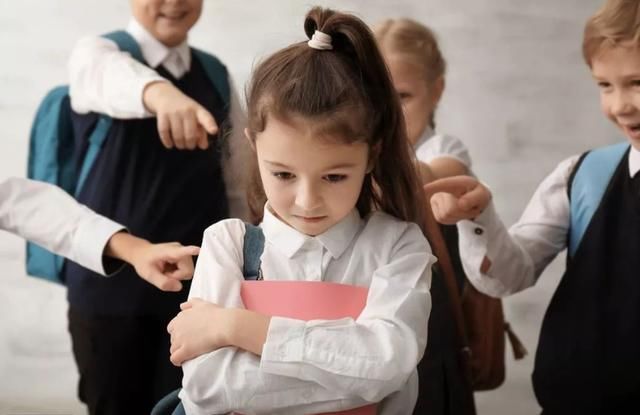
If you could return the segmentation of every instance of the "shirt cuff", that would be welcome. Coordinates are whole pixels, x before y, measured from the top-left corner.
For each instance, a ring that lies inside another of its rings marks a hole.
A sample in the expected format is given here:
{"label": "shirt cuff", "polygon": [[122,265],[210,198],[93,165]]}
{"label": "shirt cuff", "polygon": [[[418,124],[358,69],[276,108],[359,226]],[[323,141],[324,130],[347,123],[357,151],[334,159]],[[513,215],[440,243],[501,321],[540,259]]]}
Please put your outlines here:
{"label": "shirt cuff", "polygon": [[125,264],[120,261],[104,261],[104,252],[110,238],[116,233],[126,229],[123,226],[109,219],[99,215],[94,215],[89,219],[85,220],[78,228],[73,239],[74,248],[72,250],[74,257],[70,259],[86,268],[105,276],[111,276],[121,269]]}
{"label": "shirt cuff", "polygon": [[304,360],[304,350],[306,327],[306,322],[298,320],[281,317],[272,317],[270,323],[265,344],[264,344],[261,357],[261,369],[268,373],[297,377],[300,365],[290,365]]}
{"label": "shirt cuff", "polygon": [[479,216],[472,220],[463,220],[458,223],[460,251],[464,263],[471,269],[475,271],[474,274],[480,274],[480,270],[485,257],[492,258],[491,248],[489,242],[491,239],[493,231],[497,226],[499,221],[492,201]]}

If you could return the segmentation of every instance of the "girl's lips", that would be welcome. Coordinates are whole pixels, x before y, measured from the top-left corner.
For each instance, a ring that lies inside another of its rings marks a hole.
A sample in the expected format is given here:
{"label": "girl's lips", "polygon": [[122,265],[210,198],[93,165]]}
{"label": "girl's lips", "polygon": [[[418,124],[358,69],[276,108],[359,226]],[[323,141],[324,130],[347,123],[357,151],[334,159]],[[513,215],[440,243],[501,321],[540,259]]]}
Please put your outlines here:
{"label": "girl's lips", "polygon": [[308,217],[300,216],[296,216],[297,218],[306,222],[312,222],[310,223],[317,222],[324,220],[327,217],[325,216]]}

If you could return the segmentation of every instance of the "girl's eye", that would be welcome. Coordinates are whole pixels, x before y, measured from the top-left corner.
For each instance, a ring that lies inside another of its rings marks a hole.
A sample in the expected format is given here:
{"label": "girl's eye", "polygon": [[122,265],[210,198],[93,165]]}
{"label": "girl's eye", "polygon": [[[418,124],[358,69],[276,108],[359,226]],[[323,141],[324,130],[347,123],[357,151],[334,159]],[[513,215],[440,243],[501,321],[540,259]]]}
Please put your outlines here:
{"label": "girl's eye", "polygon": [[286,172],[272,172],[273,176],[280,180],[287,181],[285,180],[290,180],[294,178],[294,176],[292,173]]}
{"label": "girl's eye", "polygon": [[607,82],[601,81],[599,82],[598,83],[598,87],[601,89],[607,89],[611,87],[611,84]]}
{"label": "girl's eye", "polygon": [[331,183],[336,183],[345,180],[347,176],[342,174],[330,174],[326,176],[325,175],[325,180]]}
{"label": "girl's eye", "polygon": [[405,101],[409,99],[412,95],[410,93],[406,92],[398,92],[398,95],[401,101]]}
{"label": "girl's eye", "polygon": [[634,87],[640,87],[640,79],[635,79],[631,81],[631,85]]}

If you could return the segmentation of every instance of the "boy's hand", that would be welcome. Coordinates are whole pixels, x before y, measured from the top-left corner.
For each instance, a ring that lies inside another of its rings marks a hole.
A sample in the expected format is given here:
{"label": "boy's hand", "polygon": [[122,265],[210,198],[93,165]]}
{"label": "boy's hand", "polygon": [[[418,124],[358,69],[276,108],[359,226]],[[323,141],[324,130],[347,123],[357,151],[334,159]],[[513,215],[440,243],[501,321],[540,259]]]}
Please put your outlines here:
{"label": "boy's hand", "polygon": [[183,93],[169,82],[157,81],[149,83],[145,88],[143,94],[143,101],[148,110],[156,115],[159,135],[163,145],[167,148],[173,148],[193,150],[197,147],[204,150],[208,148],[209,144],[207,134],[215,135],[218,131],[218,127],[214,118],[205,108]]}
{"label": "boy's hand", "polygon": [[129,261],[134,267],[137,273],[140,277],[163,291],[170,291],[174,292],[182,290],[182,285],[181,280],[188,280],[193,277],[194,267],[192,256],[198,255],[199,251],[199,247],[195,246],[184,246],[176,242],[169,243],[153,244],[147,243],[133,249],[131,257]]}
{"label": "boy's hand", "polygon": [[425,193],[430,203],[435,217],[438,222],[451,225],[465,219],[473,219],[479,215],[488,205],[491,199],[491,192],[475,178],[468,176],[454,176],[448,178],[440,179],[432,182],[424,186]]}
{"label": "boy's hand", "polygon": [[180,366],[186,361],[201,355],[229,345],[228,334],[230,323],[230,310],[198,298],[193,298],[186,302],[181,304],[181,312],[168,324],[167,329],[171,336],[170,360],[175,366]]}

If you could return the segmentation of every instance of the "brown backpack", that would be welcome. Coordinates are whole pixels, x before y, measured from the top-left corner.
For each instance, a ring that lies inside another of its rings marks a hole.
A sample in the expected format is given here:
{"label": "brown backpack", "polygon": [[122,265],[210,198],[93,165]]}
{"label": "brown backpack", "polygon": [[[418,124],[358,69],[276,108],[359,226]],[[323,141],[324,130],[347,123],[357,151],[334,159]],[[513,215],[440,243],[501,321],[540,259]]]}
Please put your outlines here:
{"label": "brown backpack", "polygon": [[466,280],[460,296],[454,269],[440,226],[434,218],[429,202],[427,204],[426,227],[428,238],[435,256],[439,259],[436,265],[445,281],[455,322],[459,343],[461,360],[470,384],[475,391],[491,390],[497,388],[505,381],[505,331],[509,338],[513,351],[515,359],[521,359],[528,353],[504,318],[501,299],[493,298],[478,291]]}

